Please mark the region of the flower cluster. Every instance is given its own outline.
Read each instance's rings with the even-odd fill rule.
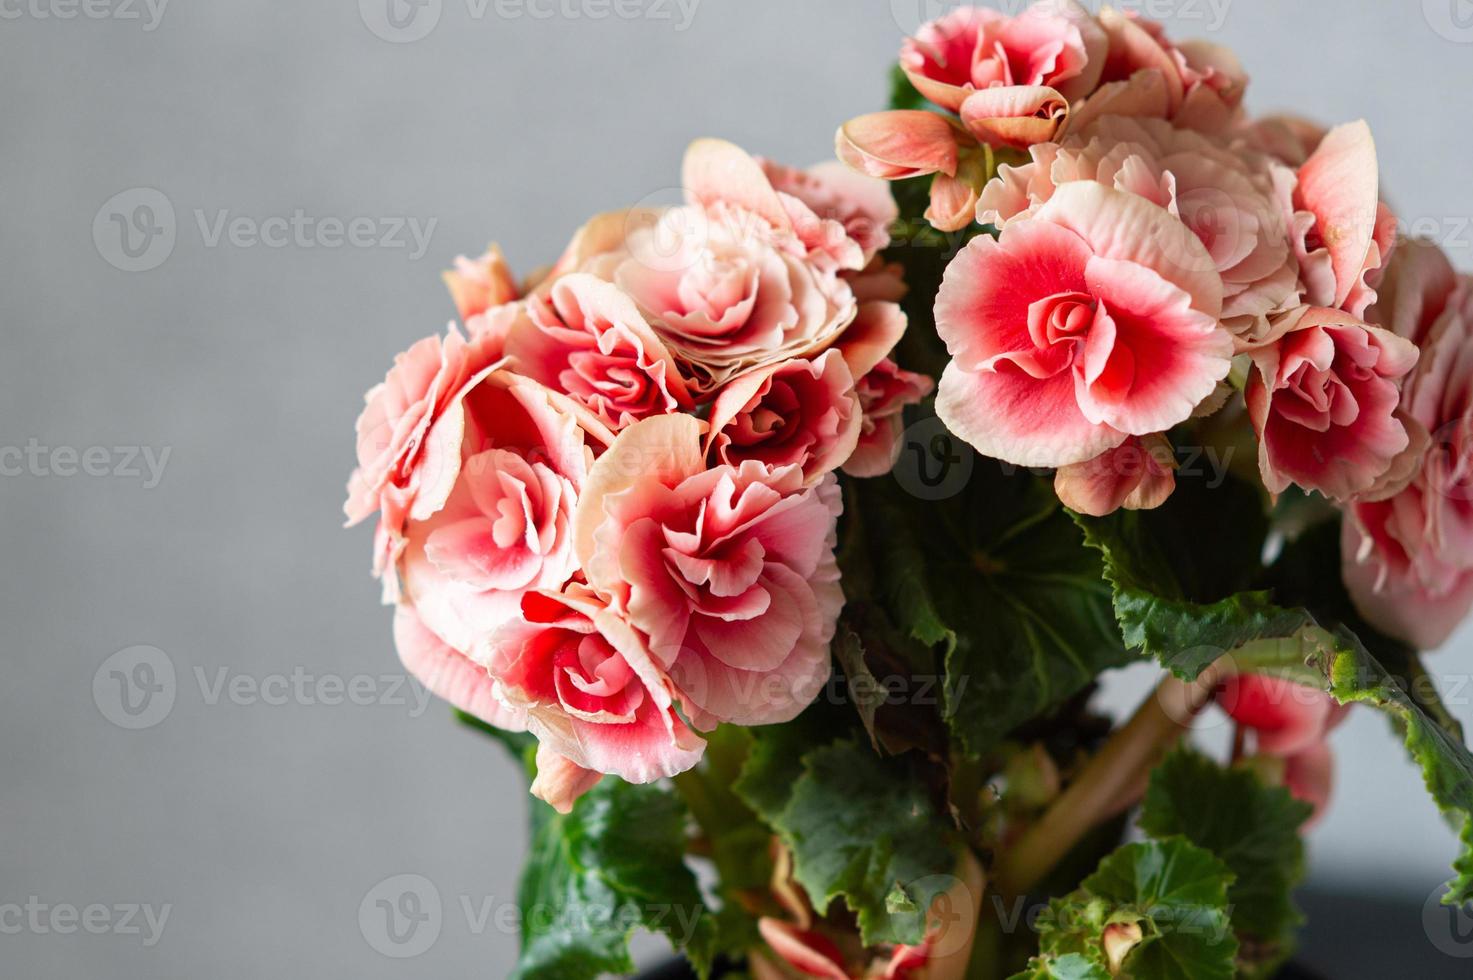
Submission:
[[[537,755],[531,792],[570,817],[542,827],[566,846],[539,848],[522,889],[543,904],[582,901],[590,874],[620,907],[663,893],[723,907],[675,940],[701,972],[717,950],[743,950],[758,980],[956,980],[1022,966],[1018,937],[985,922],[983,893],[1051,898],[1025,976],[1272,975],[1289,955],[1302,828],[1324,809],[1333,784],[1330,736],[1352,702],[1394,715],[1440,808],[1473,822],[1469,756],[1412,650],[1440,646],[1473,606],[1473,284],[1432,244],[1398,240],[1369,126],[1247,116],[1245,74],[1228,50],[1173,40],[1153,21],[1069,0],[1043,0],[1015,15],[964,6],[920,27],[902,46],[892,107],[840,127],[836,162],[796,171],[712,139],[691,144],[683,164],[684,203],[595,216],[544,272],[519,282],[495,247],[444,274],[459,316],[445,332],[414,342],[366,398],[346,507],[349,524],[376,518],[373,558],[404,666],[435,693]],[[624,932],[572,931],[524,917],[524,965],[582,976],[629,969]],[[1171,668],[1154,693],[1108,735],[1091,705],[1091,681],[1144,657]],[[1214,702],[1235,724],[1231,758],[1167,751]],[[1123,813],[1139,806],[1141,837],[1106,855]],[[1211,929],[1184,937],[1174,894]],[[1448,902],[1473,902],[1467,875],[1453,882]],[[685,857],[709,860],[713,879],[697,883]],[[1241,854],[1244,834],[1266,842],[1266,859]],[[1000,464],[979,464],[952,436]]]
[[[753,726],[790,720],[811,702],[830,674],[830,644],[843,600],[835,556],[839,469],[863,476],[889,472],[898,452],[900,410],[930,393],[931,380],[901,369],[890,357],[906,326],[898,274],[878,260],[897,210],[885,185],[832,164],[804,172],[754,159],[727,142],[693,143],[684,162],[685,205],[601,215],[581,229],[549,273],[519,286],[495,248],[476,260],[461,258],[445,276],[462,322],[411,346],[366,398],[346,510],[350,524],[378,515],[374,567],[395,610],[395,640],[406,667],[438,695],[494,726],[533,732],[539,740],[537,794],[563,811],[605,773],[647,783],[693,767],[705,747],[699,732],[724,722]]]
[[[1381,197],[1376,148],[1364,121],[1329,129],[1290,118],[1249,119],[1241,108],[1247,80],[1231,53],[1209,45],[1171,42],[1157,23],[1105,9],[1096,17],[1072,0],[1043,0],[1017,16],[964,7],[922,27],[900,52],[900,67],[931,109],[890,111],[853,119],[837,133],[838,155],[858,172],[893,180],[934,173],[927,219],[941,231],[987,225],[950,264],[936,300],[936,327],[952,358],[938,385],[937,412],[950,429],[984,454],[1022,466],[1055,468],[1058,494],[1072,509],[1092,515],[1159,506],[1174,492],[1172,429],[1220,411],[1245,412],[1256,436],[1260,477],[1268,492],[1314,491],[1346,510],[1346,579],[1364,616],[1384,631],[1423,647],[1440,645],[1473,604],[1473,441],[1469,419],[1473,291],[1433,245],[1396,242],[1396,219]]]

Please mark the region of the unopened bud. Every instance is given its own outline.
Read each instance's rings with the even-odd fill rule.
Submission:
[[[1118,975],[1127,956],[1142,941],[1143,935],[1142,930],[1138,923],[1115,923],[1106,927],[1102,936],[1102,943],[1106,956],[1109,970],[1112,976]]]

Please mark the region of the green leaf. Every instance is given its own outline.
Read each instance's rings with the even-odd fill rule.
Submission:
[[[758,738],[736,791],[766,819],[793,854],[794,876],[820,915],[826,914],[833,899],[840,898],[857,916],[863,943],[918,943],[924,936],[926,910],[951,884],[955,861],[949,825],[942,819],[910,758],[884,759],[851,738],[817,748],[808,743],[795,771],[783,758],[798,760],[798,753],[787,754],[800,741],[788,733],[781,738]]]
[[[1111,612],[1109,587],[1102,579],[1099,555],[1087,548],[1047,482],[1026,472],[1009,472],[952,439],[950,464],[971,470],[954,495],[937,501],[917,501],[901,489],[920,475],[863,487],[859,502],[869,526],[883,530],[870,536],[881,603],[902,632],[934,649],[945,674],[943,713],[955,737],[974,756],[990,751],[1016,726],[1053,711],[1095,680],[1100,672],[1135,659],[1123,645]],[[900,466],[930,466],[934,461],[915,456]]]
[[[1103,558],[1105,576],[1112,586],[1114,611],[1126,644],[1153,657],[1183,679],[1192,680],[1224,654],[1252,642],[1267,639],[1301,640],[1319,625],[1305,610],[1280,608],[1267,591],[1245,591],[1262,576],[1261,554],[1267,525],[1256,490],[1241,481],[1229,480],[1214,491],[1201,480],[1183,480],[1165,506],[1152,511],[1119,511],[1102,519],[1073,515],[1087,541]]]
[[[1048,914],[1039,919],[1042,959],[1048,964],[1071,955],[1103,967],[1105,960],[1103,936],[1110,925],[1134,925],[1141,929],[1141,939],[1124,959],[1120,976],[1137,980],[1231,980],[1238,943],[1231,930],[1227,908],[1229,887],[1234,875],[1220,859],[1182,838],[1127,844],[1105,859],[1073,895],[1050,902]]]
[[[634,785],[609,777],[580,799],[566,817],[537,802],[533,808],[531,849],[521,878],[518,898],[522,913],[521,957],[512,977],[516,980],[589,980],[607,972],[628,973],[635,968],[627,947],[629,938],[639,927],[663,933],[695,964],[703,976],[710,974],[715,930],[694,876],[683,862],[686,810],[675,795],[655,785]]]
[[[1465,828],[1473,815],[1473,757],[1463,744],[1461,730],[1427,685],[1416,682],[1425,675],[1416,656],[1378,637],[1377,652],[1391,660],[1405,680],[1401,683],[1344,623],[1360,624],[1340,586],[1338,529],[1314,529],[1289,548],[1268,573],[1253,556],[1263,545],[1246,533],[1250,546],[1222,540],[1246,514],[1250,494],[1229,484],[1211,493],[1191,484],[1180,486],[1167,506],[1152,512],[1121,512],[1101,520],[1075,516],[1090,545],[1101,553],[1112,589],[1115,614],[1127,644],[1142,648],[1184,679],[1195,679],[1210,663],[1231,652],[1239,671],[1269,673],[1329,691],[1340,703],[1366,703],[1388,713],[1398,725],[1435,801],[1451,820]],[[1465,847],[1445,899],[1450,904],[1473,902],[1473,851]],[[1272,582],[1276,593],[1230,591],[1255,580]],[[1319,613],[1299,605],[1276,605],[1274,600],[1312,605]]]
[[[937,675],[932,654],[912,639],[900,635],[882,611],[869,602],[859,601],[846,604],[833,645],[833,656],[844,673],[848,698],[853,704],[874,749],[886,754],[897,754],[916,748],[944,757],[949,739],[937,711],[926,709],[939,703],[940,687],[934,682]]]
[[[1343,649],[1327,663],[1320,661],[1330,680],[1330,693],[1341,703],[1366,703],[1388,714],[1402,732],[1408,752],[1421,769],[1429,793],[1450,820],[1461,823],[1463,850],[1453,865],[1456,876],[1450,883],[1443,903],[1457,905],[1473,902],[1473,758],[1457,733],[1440,724],[1371,656],[1353,635],[1342,632]]]
[[[1068,954],[1060,957],[1036,957],[1031,960],[1026,970],[1013,976],[1010,980],[1112,980],[1109,971],[1103,964],[1094,962],[1079,954]]]
[[[1153,772],[1140,820],[1141,829],[1155,838],[1182,836],[1219,857],[1236,876],[1228,892],[1233,926],[1243,943],[1245,965],[1262,974],[1279,965],[1291,953],[1295,929],[1303,921],[1292,900],[1292,892],[1304,876],[1304,848],[1298,829],[1313,811],[1311,805],[1295,800],[1286,788],[1266,786],[1251,770],[1223,768],[1203,755],[1184,750],[1174,753]]]

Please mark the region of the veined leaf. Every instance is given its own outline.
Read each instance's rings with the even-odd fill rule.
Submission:
[[[1050,903],[1048,913],[1039,920],[1041,955],[1035,962],[1055,971],[1061,961],[1076,970],[1082,969],[1081,960],[1107,970],[1106,936],[1111,927],[1139,929],[1139,939],[1123,956],[1118,976],[1132,980],[1232,980],[1238,944],[1231,930],[1227,907],[1233,873],[1221,860],[1182,837],[1125,845],[1104,860],[1075,893]]]
[[[802,739],[766,738],[762,729],[736,791],[766,819],[793,854],[794,875],[821,916],[832,901],[839,898],[856,914],[864,943],[918,943],[924,936],[926,913],[935,898],[950,888],[956,855],[950,843],[951,829],[940,814],[907,758],[883,759],[868,746],[847,738],[815,749],[810,741],[795,770],[786,760],[798,760],[798,754],[786,752]]]
[[[710,970],[716,931],[694,876],[683,862],[686,810],[678,797],[655,785],[635,785],[608,777],[578,801],[570,815],[561,815],[539,802],[533,805],[531,848],[522,875],[518,897],[523,916],[521,957],[512,977],[516,980],[591,980],[607,972],[628,973],[634,969],[627,940],[639,927],[666,934],[705,977]]]
[[[1069,954],[1058,957],[1036,957],[1030,961],[1027,969],[1013,976],[1010,980],[1111,980],[1111,975],[1106,967],[1079,954]]]
[[[1473,902],[1473,758],[1457,734],[1436,722],[1348,631],[1341,634],[1344,649],[1321,665],[1330,681],[1330,693],[1341,703],[1364,703],[1389,714],[1403,734],[1407,750],[1420,767],[1429,792],[1448,818],[1462,825],[1463,851],[1453,864],[1455,875],[1443,900],[1445,904],[1458,905]]]
[[[1211,663],[1230,652],[1239,671],[1273,674],[1328,691],[1339,703],[1366,703],[1392,716],[1437,805],[1464,830],[1465,842],[1473,835],[1473,757],[1463,743],[1461,729],[1429,690],[1406,688],[1423,671],[1416,656],[1390,643],[1378,643],[1379,654],[1394,658],[1403,680],[1399,681],[1342,620],[1356,621],[1351,604],[1340,592],[1338,534],[1312,531],[1288,550],[1273,570],[1264,570],[1246,547],[1220,548],[1213,543],[1214,527],[1235,525],[1225,514],[1241,512],[1243,505],[1229,502],[1235,497],[1247,500],[1242,490],[1223,498],[1226,506],[1215,509],[1200,492],[1176,502],[1181,490],[1161,512],[1118,513],[1102,520],[1076,516],[1089,544],[1104,556],[1105,574],[1112,586],[1114,610],[1127,643],[1144,649],[1183,679],[1194,679]],[[1445,899],[1450,904],[1473,902],[1473,851],[1464,848]],[[1253,580],[1273,582],[1275,593],[1222,591]],[[1196,519],[1201,528],[1191,549],[1183,551],[1181,529]],[[1275,601],[1310,604],[1327,622],[1302,605],[1276,605]],[[1203,567],[1222,560],[1223,568]]]
[[[1135,659],[1122,643],[1111,612],[1109,585],[1103,581],[1099,556],[1087,547],[1045,481],[1026,472],[1007,472],[953,439],[948,464],[971,470],[955,493],[941,500],[920,502],[906,497],[904,487],[925,473],[913,473],[882,488],[865,487],[859,499],[867,522],[879,530],[870,536],[877,589],[892,621],[909,636],[932,647],[945,671],[944,716],[954,735],[972,755],[988,752],[1011,730],[1058,707],[1095,680],[1100,672]],[[927,467],[935,461],[920,456],[899,465]]]
[[[1242,941],[1241,965],[1249,975],[1267,975],[1292,952],[1295,929],[1303,921],[1292,900],[1292,892],[1304,876],[1304,848],[1298,830],[1313,808],[1293,798],[1286,788],[1266,786],[1251,770],[1223,768],[1201,754],[1178,750],[1153,772],[1140,821],[1141,828],[1154,838],[1182,836],[1220,858],[1236,876],[1228,892],[1233,927]]]

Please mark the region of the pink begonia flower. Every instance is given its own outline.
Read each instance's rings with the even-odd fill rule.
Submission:
[[[546,293],[528,299],[526,316],[518,318],[506,337],[505,350],[515,370],[573,398],[594,413],[606,425],[615,431],[641,418],[687,409],[693,404],[675,360],[636,307],[635,302],[616,287],[588,274],[576,273],[559,278]]]
[[[998,240],[974,238],[948,267],[936,301],[936,327],[953,358],[941,378],[936,408],[947,427],[985,455],[1023,466],[1060,466],[1087,461],[1135,436],[1159,433],[1187,419],[1229,373],[1233,339],[1219,326],[1223,289],[1213,261],[1197,238],[1169,212],[1136,196],[1084,181],[1062,185],[1030,220],[1009,225]]]
[[[901,369],[893,360],[886,358],[857,381],[856,389],[863,417],[857,446],[842,467],[843,472],[854,477],[872,477],[884,475],[892,470],[902,451],[903,411],[906,406],[920,403],[935,389],[935,383],[930,377]]]
[[[423,467],[436,494],[420,493],[405,529],[405,545],[399,563],[405,593],[426,626],[452,647],[466,654],[500,625],[519,615],[523,594],[536,589],[560,589],[578,569],[571,533],[573,510],[595,455],[613,441],[613,434],[582,406],[528,378],[501,370],[485,374],[457,399],[429,433]]]
[[[654,659],[675,683],[686,717],[702,731],[722,722],[751,725],[789,721],[811,702],[830,675],[829,647],[843,599],[834,552],[841,498],[832,476],[809,488],[798,466],[769,467],[755,461],[707,468],[702,447],[704,423],[692,416],[679,414],[646,419],[624,430],[591,470],[573,521],[577,558],[591,586],[608,596],[634,627],[649,636]]]
[[[592,590],[575,582],[562,592],[529,592],[522,598],[521,615],[503,625],[486,640],[479,656],[501,699],[524,715],[527,727],[539,738],[539,776],[547,770],[546,793],[533,791],[561,810],[593,784],[590,779],[578,778],[572,767],[598,774],[612,774],[634,783],[646,783],[685,771],[699,762],[705,743],[688,728],[675,711],[672,685],[649,651],[647,638]]]
[[[1079,126],[1109,114],[1169,119],[1177,126],[1218,133],[1236,123],[1249,79],[1231,50],[1199,41],[1176,44],[1167,39],[1163,26],[1154,21],[1107,7],[1101,10],[1099,23],[1107,37],[1108,51],[1098,87],[1076,110],[1073,125]]]
[[[919,944],[864,949],[858,937],[816,922],[800,889],[790,878],[791,859],[782,848],[774,870],[773,894],[790,914],[791,922],[764,915],[758,922],[758,931],[766,947],[752,952],[749,960],[754,980],[799,980],[804,977],[820,977],[829,980],[965,980],[985,888],[985,876],[980,864],[970,851],[964,852],[952,887],[936,899],[929,911],[927,932]]]
[[[750,221],[732,213],[708,213],[705,234],[681,235],[676,252],[663,262],[653,259],[664,232],[651,228],[632,233],[627,255],[607,256],[596,270],[625,290],[648,316],[670,351],[685,365],[692,388],[704,397],[741,374],[826,348],[854,319],[858,308],[851,291],[839,277],[817,271],[803,257],[792,254],[762,233],[753,233]]]
[[[1379,199],[1379,172],[1375,145],[1368,125],[1364,121],[1338,126],[1329,132],[1299,170],[1293,201],[1295,210],[1291,241],[1299,257],[1304,302],[1309,305],[1342,309],[1355,317],[1363,317],[1367,307],[1376,300],[1374,285],[1396,242],[1396,218]]]
[[[966,107],[979,95],[994,113],[974,108],[974,119],[1017,120],[1030,118],[1039,102],[1061,103],[1066,114],[1069,102],[1093,92],[1103,70],[1108,41],[1098,22],[1074,0],[1052,0],[1034,5],[1015,17],[981,7],[962,7],[921,27],[901,48],[900,66],[917,90],[934,104],[967,117]]]
[[[1355,502],[1343,526],[1342,557],[1344,579],[1359,611],[1372,625],[1425,651],[1442,646],[1473,606],[1473,279],[1463,276],[1452,296],[1440,301],[1443,285],[1435,273],[1425,278],[1425,305],[1405,297],[1395,305],[1403,316],[1386,322],[1399,332],[1416,334],[1430,314],[1433,321],[1423,337],[1422,360],[1403,388],[1401,409],[1430,435],[1430,443],[1419,471],[1407,487],[1387,500]]]
[[[1291,483],[1342,502],[1377,488],[1412,442],[1406,426],[1398,416],[1399,382],[1417,363],[1418,348],[1408,340],[1335,309],[1307,308],[1293,315],[1293,323],[1276,344],[1252,351],[1253,365],[1245,390],[1248,411],[1259,441],[1259,465],[1264,484],[1272,494],[1282,493]]]
[[[723,387],[712,406],[707,446],[714,461],[734,466],[753,459],[771,467],[795,465],[802,469],[806,482],[814,483],[846,462],[858,445],[864,415],[853,377],[842,353],[832,348],[815,359],[795,359],[739,377]]]
[[[1217,703],[1235,722],[1253,731],[1255,738],[1255,752],[1283,757],[1292,755],[1322,740],[1328,731],[1338,722],[1346,711],[1323,691],[1269,675],[1241,674],[1228,677],[1217,687]]]
[[[1242,350],[1271,339],[1270,319],[1299,306],[1299,265],[1289,241],[1289,215],[1295,176],[1287,166],[1218,138],[1175,127],[1161,119],[1110,117],[1070,134],[1059,143],[1038,144],[1030,149],[1031,161],[1021,166],[1003,166],[981,194],[977,220],[1003,228],[1011,221],[1026,220],[1067,181],[1093,181],[1144,197],[1180,218],[1206,248],[1224,284],[1222,319]]]
[[[433,694],[460,710],[496,727],[510,731],[526,731],[526,712],[499,699],[495,694],[493,678],[487,673],[485,666],[453,648],[423,624],[414,608],[406,603],[396,606],[393,627],[396,649],[406,670]]]
[[[468,322],[492,308],[512,302],[520,297],[520,290],[498,246],[493,244],[483,255],[475,259],[459,256],[454,260],[454,268],[442,274],[462,321]]]
[[[1266,767],[1271,773],[1277,770],[1283,783],[1296,798],[1313,805],[1314,812],[1305,826],[1312,826],[1322,815],[1332,789],[1333,759],[1326,737],[1347,715],[1349,707],[1337,704],[1326,692],[1271,676],[1249,674],[1230,677],[1217,687],[1217,703],[1238,724],[1254,733],[1254,753],[1278,762]]]
[[[596,218],[581,230],[538,291],[549,290],[559,277],[578,270],[615,284],[633,299],[659,339],[679,364],[693,396],[704,400],[733,378],[797,357],[813,356],[830,346],[856,318],[858,303],[845,275],[863,270],[870,258],[839,220],[820,216],[796,196],[776,190],[759,163],[731,143],[708,139],[695,141],[687,152],[683,178],[689,204],[663,210],[635,210]]]
[[[1163,505],[1175,489],[1175,459],[1171,445],[1161,434],[1132,438],[1092,460],[1061,467],[1055,475],[1055,491],[1064,505],[1079,513],[1095,517],[1103,517],[1123,508],[1130,510],[1149,510]]]

